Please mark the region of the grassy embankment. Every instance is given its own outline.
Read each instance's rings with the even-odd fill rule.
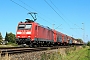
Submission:
[[[54,53],[46,54],[45,52],[42,56],[42,59],[40,60],[90,60],[90,48],[86,47],[80,49],[76,49],[74,46],[74,48],[70,50],[66,49],[65,53],[66,51],[66,54],[67,55],[63,56],[59,53],[58,52]]]
[[[65,57],[64,56],[63,60],[90,60],[90,52],[89,48],[85,47],[87,48],[83,48],[75,51],[71,53]]]

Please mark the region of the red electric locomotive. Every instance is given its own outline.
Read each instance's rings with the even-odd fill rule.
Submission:
[[[36,21],[30,20],[30,19],[26,19],[27,21],[26,22],[21,22],[18,24],[18,27],[17,27],[17,32],[16,32],[16,41],[18,44],[26,44],[30,46],[33,46],[33,45],[43,45],[44,44],[45,45],[46,44],[47,45],[53,44],[55,42],[53,41],[53,32],[52,29],[49,28],[49,27],[45,27],[35,22]],[[31,14],[31,13],[30,13]],[[32,15],[31,16],[32,16]]]
[[[30,20],[26,22],[20,22],[18,25],[16,35],[16,41],[18,44],[22,44],[33,45],[37,45],[40,44],[38,45],[43,44],[52,44],[53,42],[53,33],[52,29],[48,28],[50,27],[45,27],[41,25],[40,25],[37,23],[31,20]]]

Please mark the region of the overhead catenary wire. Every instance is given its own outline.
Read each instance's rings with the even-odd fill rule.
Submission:
[[[31,7],[27,4],[24,2],[20,0],[19,0],[20,2],[32,9],[36,11],[35,9]]]
[[[51,24],[52,24],[52,23],[46,20],[39,16],[38,17]]]
[[[30,6],[24,2],[20,0],[19,0],[20,2],[32,9],[36,11],[37,13],[38,11]],[[46,20],[39,16],[38,17],[46,21],[51,24],[52,24],[52,23]],[[39,13],[45,17],[46,17],[46,16],[39,12]],[[49,17],[49,19],[50,19],[50,18]],[[54,20],[54,22],[55,22],[55,21]]]
[[[66,17],[58,8],[51,0],[50,1],[55,8],[66,18]]]
[[[55,5],[51,0],[50,1],[53,5],[54,6],[55,6],[55,7],[64,17],[64,14],[62,13],[61,12],[57,7],[58,6],[56,6]],[[75,25],[80,28],[76,28],[77,29],[81,28],[80,27],[79,26],[75,24]],[[71,29],[73,29],[72,27]]]
[[[12,0],[9,0],[21,7],[29,12],[31,12],[31,11],[18,3]],[[51,24],[53,24],[43,18],[39,16],[38,17],[47,22]],[[24,2],[24,4],[25,4],[25,3]]]
[[[49,7],[50,5],[50,9],[51,7],[53,11],[61,18],[62,18],[62,20],[66,23],[67,23],[68,26],[70,27],[70,26],[65,20],[54,8],[45,0],[44,0],[48,5]],[[60,25],[57,27],[58,28]]]
[[[66,18],[63,13],[59,10],[57,6],[50,0],[50,1],[57,10]],[[75,28],[78,29],[80,28],[78,25],[74,24],[79,28]],[[69,28],[72,29],[74,28]],[[70,21],[69,20],[69,22],[70,22]],[[71,21],[71,23],[72,23],[72,22]],[[81,28],[81,29],[82,29],[83,28]]]
[[[57,10],[65,17],[63,13],[59,10],[55,4],[50,0],[50,1]],[[64,18],[63,17],[63,19],[64,19]]]
[[[51,0],[50,1],[53,5],[53,7],[54,5],[56,9],[64,16],[63,12],[62,14],[61,12],[55,5]],[[57,27],[54,29],[58,29],[62,24]]]
[[[29,10],[18,3],[14,2],[16,1],[10,0],[11,1],[24,9],[30,12],[30,10]]]
[[[55,29],[59,28],[62,24],[57,27]]]
[[[56,7],[54,3],[50,0],[50,1],[57,10],[64,16],[64,14]]]
[[[71,26],[65,21],[65,20],[54,8],[45,0],[44,0],[52,9],[60,18],[62,18],[63,21],[66,22],[69,27]]]
[[[78,25],[74,24],[76,26],[80,29],[83,29],[78,26]]]
[[[44,0],[54,11],[60,18],[62,18],[63,21],[67,23],[67,24],[71,29],[71,27],[66,21],[56,10],[45,0]],[[64,16],[58,8],[56,7],[54,3],[50,0],[50,1],[55,7],[56,8],[57,8],[58,11]],[[58,27],[62,25],[60,25],[55,29],[60,28]]]

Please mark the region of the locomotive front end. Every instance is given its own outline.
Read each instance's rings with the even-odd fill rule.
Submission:
[[[21,44],[29,44],[31,39],[32,26],[32,23],[22,23],[22,22],[18,24],[16,35],[16,43]]]

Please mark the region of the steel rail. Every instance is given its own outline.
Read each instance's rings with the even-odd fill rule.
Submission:
[[[69,48],[71,46],[56,46],[52,47],[43,47],[31,48],[20,48],[22,47],[18,48],[20,47],[16,48],[16,46],[14,49],[14,47],[11,49],[12,48],[8,49],[10,48],[4,49],[6,48],[3,49],[2,47],[1,51],[0,49],[1,55],[5,55],[6,53],[11,54],[21,53],[30,52],[40,51],[49,50],[61,48]]]

